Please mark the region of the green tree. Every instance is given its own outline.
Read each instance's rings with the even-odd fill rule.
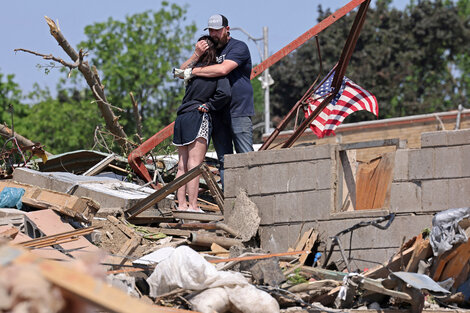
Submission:
[[[96,66],[101,75],[101,80],[104,85],[108,100],[112,105],[126,110],[121,114],[120,121],[128,135],[136,132],[135,124],[129,92],[133,93],[140,107],[145,137],[152,135],[157,131],[173,121],[176,116],[176,109],[182,100],[183,92],[183,85],[181,81],[173,78],[171,73],[172,67],[178,67],[189,54],[193,47],[194,42],[195,27],[194,23],[184,27],[186,9],[166,2],[162,2],[162,8],[157,12],[148,11],[126,17],[124,21],[118,21],[111,18],[104,22],[90,25],[85,28],[86,40],[80,43],[79,47],[89,51],[91,58],[90,63]]]
[[[22,102],[23,95],[21,90],[16,82],[14,82],[14,74],[5,75],[0,72],[0,116],[2,124],[4,123],[10,128],[15,127],[14,131],[18,131],[17,127],[21,124],[20,120],[28,114],[28,106]],[[13,121],[14,125],[12,125],[12,115],[11,113],[13,109]]]
[[[95,128],[103,123],[102,119],[99,114],[99,110],[96,104],[91,102],[92,96],[89,91],[80,91],[76,90],[71,93],[65,90],[59,90],[57,100],[50,97],[42,98],[35,104],[31,108],[28,117],[22,119],[21,128],[22,135],[44,145],[46,150],[52,153],[56,154],[74,150],[91,149],[94,144],[94,134]]]

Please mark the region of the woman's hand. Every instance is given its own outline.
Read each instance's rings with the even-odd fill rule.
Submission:
[[[206,104],[201,104],[200,106],[199,104],[198,111],[205,113],[207,113],[209,110]]]

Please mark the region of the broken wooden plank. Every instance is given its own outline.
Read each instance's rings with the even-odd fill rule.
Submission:
[[[432,276],[434,281],[442,281],[448,278],[452,277],[455,281],[454,286],[456,286],[456,282],[462,279],[458,279],[461,273],[465,268],[465,267],[470,260],[470,241],[466,241],[468,242],[457,244],[452,250],[448,251],[440,256],[437,260],[437,267]],[[465,282],[466,278],[463,277]]]
[[[154,305],[150,305],[136,298],[131,297],[119,289],[111,286],[97,279],[86,273],[81,272],[74,268],[58,262],[43,259],[27,251],[17,247],[7,246],[2,246],[0,254],[3,258],[0,266],[12,263],[16,265],[29,265],[33,264],[37,266],[42,276],[47,280],[64,291],[69,299],[78,301],[78,303],[88,303],[93,305],[106,311],[120,313],[161,313],[194,312],[180,309],[168,308]]]
[[[177,219],[190,220],[196,220],[206,222],[210,222],[223,220],[224,216],[223,215],[215,214],[209,214],[196,212],[192,212],[188,211],[189,212],[180,211],[177,211],[173,212],[173,217]]]
[[[116,155],[113,153],[108,156],[92,167],[84,173],[81,175],[86,176],[93,176],[98,174],[102,171],[112,162],[116,159]]]
[[[318,233],[314,231],[313,230],[307,241],[302,249],[303,250],[307,250],[311,251],[318,237]],[[300,256],[299,262],[302,266],[305,262],[309,254],[304,254]]]
[[[19,229],[15,227],[10,227],[4,230],[0,230],[0,237],[6,238],[9,239],[14,239],[17,235],[19,233]]]
[[[201,163],[200,165],[192,169],[183,175],[177,178],[154,193],[138,202],[133,206],[125,211],[126,216],[127,220],[136,216],[140,213],[144,211],[165,198],[170,194],[178,189],[193,179],[199,176],[202,172],[202,168],[206,163]]]
[[[228,258],[230,254],[229,250],[228,250],[221,246],[216,243],[214,243],[209,247],[211,248],[211,252],[216,254],[220,257],[223,257]]]
[[[199,246],[204,246],[209,247],[214,243],[216,243],[221,246],[225,248],[229,248],[232,246],[242,246],[242,241],[238,239],[230,238],[209,234],[205,234],[192,232],[189,237],[189,240],[191,244]]]
[[[224,196],[221,189],[220,190],[219,186],[215,180],[214,176],[207,166],[202,166],[202,174],[219,208],[222,213],[223,213],[224,200]]]
[[[141,241],[141,237],[133,237],[129,239],[128,239],[120,249],[117,253],[117,255],[115,256],[109,256],[105,261],[105,263],[112,264],[114,268],[115,267],[118,267],[124,264],[128,260],[131,253],[135,251],[136,248],[140,245]]]
[[[23,188],[25,192],[21,200],[24,204],[41,209],[51,209],[57,212],[71,217],[80,221],[89,223],[100,207],[98,203],[88,198],[75,196],[46,189],[30,185],[8,181],[0,181],[0,190],[6,187]]]
[[[111,216],[107,216],[107,220],[109,221],[120,230],[129,238],[138,237],[140,237],[135,231],[127,226],[121,221],[115,217],[110,215]]]
[[[418,236],[414,245],[413,246],[414,249],[411,257],[405,269],[406,272],[416,272],[418,268],[419,262],[421,260],[423,260],[429,258],[432,254],[432,250],[429,239],[423,239],[421,234],[420,236]]]

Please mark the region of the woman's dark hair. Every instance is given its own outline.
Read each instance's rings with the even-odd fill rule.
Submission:
[[[198,65],[205,66],[215,64],[217,63],[216,58],[216,46],[214,41],[210,36],[206,35],[205,36],[201,36],[198,40],[198,41],[202,40],[206,41],[209,47],[205,52],[205,53],[201,55],[198,61]]]

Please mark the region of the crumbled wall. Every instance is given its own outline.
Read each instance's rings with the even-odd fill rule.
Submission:
[[[470,206],[470,130],[428,132],[422,134],[421,149],[398,149],[395,154],[393,177],[389,206],[379,210],[366,210],[336,213],[336,198],[338,170],[337,145],[326,145],[302,147],[287,149],[262,151],[226,156],[225,187],[226,211],[233,209],[233,204],[240,189],[244,189],[250,198],[258,207],[261,219],[259,231],[262,248],[272,252],[284,252],[295,243],[301,233],[312,227],[316,229],[322,239],[326,240],[339,232],[360,222],[373,220],[393,212],[397,214],[395,220],[387,231],[370,226],[355,230],[352,237],[348,234],[341,237],[342,245],[353,258],[360,259],[353,263],[353,267],[361,269],[375,265],[366,261],[384,262],[394,254],[405,239],[410,239],[418,234],[426,227],[430,227],[433,214],[439,211],[451,208]],[[339,253],[334,253],[332,260],[340,258]]]

